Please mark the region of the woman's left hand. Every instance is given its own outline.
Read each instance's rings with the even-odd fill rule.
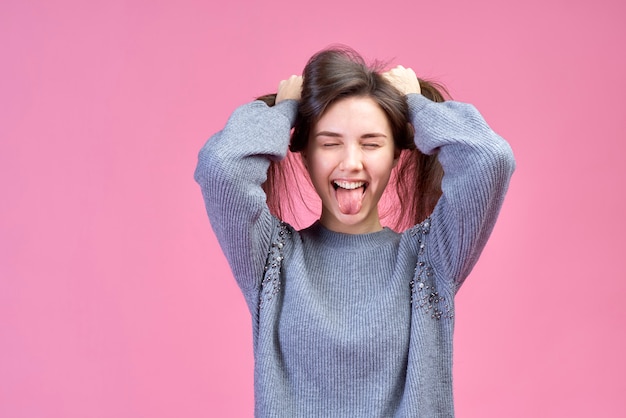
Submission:
[[[414,71],[410,68],[406,68],[400,65],[382,74],[385,79],[400,92],[406,95],[412,93],[420,94],[421,92],[419,81]]]

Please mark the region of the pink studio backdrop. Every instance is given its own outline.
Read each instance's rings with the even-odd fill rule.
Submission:
[[[458,417],[624,417],[626,259],[625,248],[626,63],[623,48],[626,34],[624,2],[531,0],[514,4],[495,0],[430,2],[316,1],[303,6],[290,1],[28,1],[4,0],[0,6],[0,393],[0,417],[250,417],[253,409],[252,353],[249,316],[206,218],[199,190],[192,178],[197,152],[208,136],[222,127],[233,108],[274,89],[280,79],[301,71],[309,55],[332,43],[349,44],[369,58],[379,58],[412,67],[421,75],[443,80],[457,100],[473,102],[496,130],[511,142],[519,164],[499,222],[481,261],[458,296],[455,362],[455,392]]]

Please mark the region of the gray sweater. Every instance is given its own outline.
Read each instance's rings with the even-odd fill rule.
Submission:
[[[257,100],[234,111],[224,129],[213,136],[201,150],[195,176],[201,187],[210,221],[248,305],[252,318],[255,365],[255,416],[264,417],[454,417],[452,390],[452,353],[455,294],[475,264],[493,228],[515,165],[510,146],[490,129],[473,106],[456,102],[434,103],[416,93],[408,97],[416,144],[427,155],[437,151],[445,172],[442,195],[432,215],[425,221],[399,234],[387,228],[371,234],[354,235],[331,232],[318,222],[299,232],[270,215],[262,187],[270,159],[281,159],[286,155],[290,133],[297,111],[296,101],[284,101],[272,108]]]

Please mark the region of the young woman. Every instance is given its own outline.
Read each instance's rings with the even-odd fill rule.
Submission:
[[[361,57],[349,49],[329,49],[312,56],[301,77],[294,76],[280,83],[276,96],[267,96],[236,109],[223,130],[214,135],[201,150],[195,178],[201,186],[210,221],[252,314],[255,367],[255,415],[261,417],[453,417],[452,354],[455,294],[475,264],[494,225],[515,165],[509,145],[490,129],[473,106],[444,100],[436,87],[418,79],[412,70],[401,67],[382,73],[365,65]],[[280,166],[289,149],[299,154],[323,206],[318,221],[299,231],[281,220],[282,189],[299,188]],[[412,225],[399,233],[382,225],[378,207],[385,188],[393,188],[397,195],[397,225]]]

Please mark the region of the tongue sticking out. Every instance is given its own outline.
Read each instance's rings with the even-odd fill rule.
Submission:
[[[346,189],[339,187],[336,190],[336,196],[338,203],[340,211],[344,214],[352,215],[357,213],[360,211],[362,204],[362,200],[364,195],[363,191],[364,191],[363,187],[359,187],[355,189]]]

